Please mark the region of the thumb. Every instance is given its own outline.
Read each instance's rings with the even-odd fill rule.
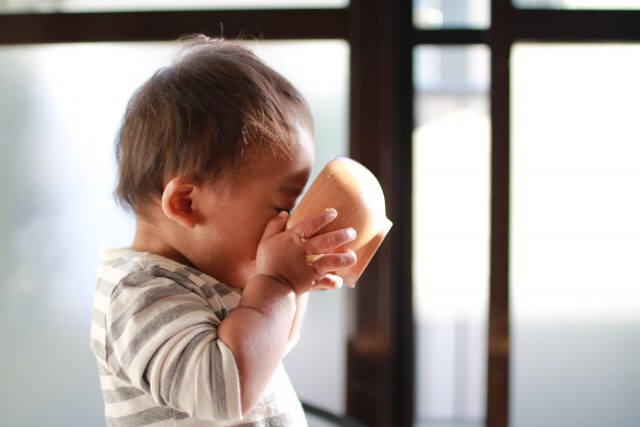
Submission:
[[[285,211],[281,211],[276,217],[269,221],[263,233],[262,238],[263,240],[271,237],[283,231],[286,223],[289,217],[289,213]]]

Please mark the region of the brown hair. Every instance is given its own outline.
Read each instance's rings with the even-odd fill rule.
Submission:
[[[273,153],[286,155],[294,130],[293,118],[310,128],[312,124],[311,113],[303,97],[288,80],[262,62],[249,50],[240,43],[198,35],[179,40],[180,45],[172,65],[159,70],[132,95],[115,142],[119,172],[115,195],[121,205],[140,214],[146,204],[162,194],[166,180],[180,174],[211,184],[223,181],[232,182],[242,174],[249,162],[247,153],[266,145]]]

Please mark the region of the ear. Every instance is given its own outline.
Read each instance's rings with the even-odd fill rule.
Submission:
[[[188,228],[194,228],[197,223],[197,216],[193,206],[193,199],[198,190],[198,183],[183,176],[179,176],[172,179],[165,187],[162,197],[162,209],[165,215],[172,220],[181,225]]]

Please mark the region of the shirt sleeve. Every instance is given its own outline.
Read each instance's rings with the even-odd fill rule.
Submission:
[[[239,381],[236,363],[231,350],[221,341],[217,339],[217,331],[221,321],[220,317],[202,296],[172,278],[164,277],[149,277],[147,271],[127,276],[118,286],[112,296],[107,318],[108,364],[117,375],[150,395],[159,406],[167,406],[186,413],[191,417],[222,421],[233,421],[242,419]]]

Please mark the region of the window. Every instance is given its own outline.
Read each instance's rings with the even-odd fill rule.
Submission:
[[[640,351],[633,337],[640,333],[640,268],[636,262],[640,255],[640,196],[634,183],[640,182],[640,148],[635,117],[640,108],[640,87],[636,78],[639,72],[640,44],[547,44],[517,43],[513,50],[512,231],[511,261],[512,311],[512,426],[519,427],[541,425],[594,426],[607,424],[630,427],[636,424],[640,414],[632,396],[640,396],[640,370],[635,367]]]
[[[490,133],[488,99],[489,58],[487,48],[481,45],[436,47],[421,45],[414,51],[416,128],[413,139],[413,275],[416,363],[416,426],[439,426],[453,420],[470,425],[482,426],[485,418],[488,290],[490,171]]]
[[[468,25],[444,25],[446,18],[439,2],[414,2],[423,12],[415,12],[413,40],[432,49],[430,60],[413,58],[437,69],[450,45],[486,43],[490,53],[490,168],[489,300],[485,419],[470,421],[461,410],[468,401],[460,398],[445,417],[436,417],[435,407],[460,390],[471,393],[468,365],[459,365],[450,372],[457,359],[454,351],[439,359],[438,341],[446,348],[455,348],[457,331],[430,333],[424,318],[443,311],[441,302],[432,291],[440,269],[428,259],[447,259],[446,247],[439,246],[438,233],[448,237],[445,219],[454,222],[456,214],[429,217],[459,193],[449,179],[436,178],[437,151],[426,151],[441,138],[434,132],[413,139],[413,294],[416,341],[416,425],[477,425],[500,426],[632,424],[639,414],[627,396],[636,396],[637,370],[631,360],[639,355],[629,336],[638,333],[638,294],[630,284],[639,273],[630,260],[638,257],[637,225],[627,218],[637,217],[638,201],[628,183],[638,181],[634,167],[638,154],[633,112],[638,110],[635,78],[638,55],[636,45],[608,43],[585,45],[579,41],[639,41],[632,24],[639,16],[614,9],[638,9],[638,2],[492,1],[489,33],[478,32]],[[416,96],[426,99],[415,103],[416,124],[420,130],[425,122],[439,116],[423,106],[442,97],[434,90],[421,92],[418,84]],[[449,141],[472,128],[468,123],[440,133]],[[466,259],[464,272],[455,270],[446,276],[449,281],[473,271],[473,264]],[[470,157],[472,150],[459,150],[452,165]],[[570,41],[567,45],[525,43],[529,40]],[[465,62],[448,69],[448,77],[461,75]],[[451,379],[448,388],[442,378],[468,378],[464,388]],[[438,185],[444,196],[440,200],[427,196]],[[441,387],[435,398],[427,393],[440,380]],[[429,75],[414,68],[414,81]],[[459,294],[451,308],[466,301]],[[474,233],[467,233],[465,243],[472,244]],[[448,8],[461,8],[462,2],[451,2]],[[449,108],[466,108],[460,100]],[[591,339],[602,334],[601,338],[597,347]],[[470,193],[476,182],[465,187]]]
[[[110,11],[172,10],[217,9],[268,9],[291,8],[328,8],[343,7],[348,4],[348,0],[220,0],[187,0],[183,1],[169,0],[140,0],[133,2],[122,0],[10,0],[6,2],[0,2],[0,11],[19,12],[84,12],[95,11],[99,12]]]
[[[115,177],[113,138],[132,92],[156,70],[169,62],[173,47],[168,42],[139,43],[88,43],[0,47],[0,90],[3,94],[0,142],[0,195],[4,201],[0,213],[0,339],[3,343],[0,355],[1,396],[6,403],[2,412],[9,425],[83,426],[104,423],[102,400],[95,363],[88,346],[98,248],[129,246],[134,233],[133,219],[116,206],[111,196]],[[249,42],[258,55],[290,79],[308,99],[316,124],[316,174],[332,156],[348,154],[347,129],[348,46],[343,41]],[[284,360],[291,378],[302,400],[336,414],[345,413],[346,291],[335,293],[319,293],[311,297],[299,347]],[[308,361],[320,357],[324,362],[309,371]]]
[[[537,8],[548,9],[585,9],[589,10],[606,9],[617,9],[621,10],[626,9],[640,9],[640,1],[636,0],[514,0],[514,4],[518,7],[535,9]]]
[[[489,15],[490,9],[490,4],[488,0],[413,0],[413,22],[416,27],[422,29],[455,28],[488,28],[490,19]]]

